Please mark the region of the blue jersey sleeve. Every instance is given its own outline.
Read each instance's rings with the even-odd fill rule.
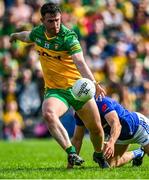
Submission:
[[[110,100],[111,99],[107,99],[106,97],[101,100],[103,101],[98,100],[100,101],[97,101],[98,108],[100,113],[103,117],[108,113],[114,110],[115,110],[113,104]]]

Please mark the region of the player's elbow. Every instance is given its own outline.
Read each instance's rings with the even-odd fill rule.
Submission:
[[[122,127],[120,123],[117,124],[117,129],[118,129],[120,133],[122,128]]]

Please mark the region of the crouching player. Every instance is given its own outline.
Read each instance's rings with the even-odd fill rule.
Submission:
[[[142,164],[143,158],[145,153],[149,155],[149,119],[140,113],[136,112],[130,112],[117,102],[109,97],[105,97],[101,100],[102,99],[97,99],[96,101],[100,114],[104,131],[108,136],[107,142],[105,143],[104,150],[104,155],[108,162],[111,168],[112,167],[117,167],[123,165],[132,160],[133,167],[134,166],[138,166]],[[73,138],[72,137],[72,142],[76,148],[77,149],[77,153],[79,154],[81,147],[84,134],[86,129],[83,123],[77,115],[75,113],[76,122],[76,126]],[[127,151],[129,145],[135,143],[142,145],[140,146],[142,147],[132,151]],[[93,156],[93,160],[97,163],[95,153]]]

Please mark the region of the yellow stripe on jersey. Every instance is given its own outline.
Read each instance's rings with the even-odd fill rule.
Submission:
[[[72,52],[73,51],[80,49],[80,45],[78,44],[72,47],[71,48]]]
[[[36,44],[36,49],[39,55],[41,64],[43,71],[43,75],[45,82],[45,87],[52,88],[58,88],[65,89],[72,86],[77,79],[81,78],[81,76],[74,63],[71,57],[68,53],[67,51],[56,51],[43,48],[37,45]]]

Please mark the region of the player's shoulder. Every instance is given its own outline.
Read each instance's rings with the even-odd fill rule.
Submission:
[[[97,102],[97,105],[99,109],[101,114],[104,115],[108,113],[114,109],[114,104],[113,100],[109,97],[106,96],[106,97],[101,98],[103,99],[99,99],[95,102]]]
[[[34,27],[33,26],[32,32],[39,34],[42,34],[45,30],[45,28],[42,24]]]
[[[31,32],[29,36],[30,40],[37,43],[41,43],[41,39],[42,40],[44,36],[43,37],[44,31],[44,26],[43,25],[39,25],[35,27],[31,30]]]
[[[103,97],[101,100],[100,96],[97,100],[98,103],[101,104],[110,102],[110,103],[114,101],[109,97],[107,96]]]
[[[72,30],[68,28],[62,24],[61,27],[59,35],[65,38],[67,38],[71,36],[77,37],[76,33]]]

